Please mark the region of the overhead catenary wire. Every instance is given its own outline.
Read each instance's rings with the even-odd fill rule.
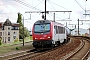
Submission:
[[[50,2],[52,1],[49,1],[50,4],[53,8],[54,9],[56,10]]]
[[[40,1],[36,6],[33,7],[36,7],[40,5],[42,3],[43,3],[44,0]]]
[[[82,8],[85,12],[85,10],[80,4],[77,0],[74,1],[81,7],[79,8]]]
[[[68,9],[62,6],[61,6],[58,4],[54,2],[50,1],[52,3],[66,10],[68,10]]]
[[[50,5],[53,7],[53,9],[55,9],[56,10],[56,8],[50,3],[51,1],[48,1]],[[57,16],[55,17],[58,18]],[[61,16],[60,14],[59,16]],[[59,17],[60,20],[60,17]],[[55,14],[56,15],[56,14]],[[58,15],[58,14],[57,15]]]
[[[13,0],[23,5],[33,9],[41,11],[41,10],[33,6],[29,5],[29,4],[19,0]]]
[[[68,9],[55,3],[51,1],[49,1],[49,2],[54,9],[55,9],[51,3],[52,3],[66,10],[68,10]],[[67,19],[70,19],[70,15],[71,15],[69,12],[69,18]]]
[[[41,10],[35,7],[33,7],[33,6],[26,3],[22,1],[18,0],[13,0],[29,8],[33,8],[32,9],[41,11]],[[30,15],[30,20],[31,18],[31,13]]]
[[[18,0],[13,0],[23,5],[32,9],[41,11],[43,11],[39,9],[28,4],[22,1]],[[59,14],[59,19],[61,17]],[[41,2],[41,1],[40,0],[40,2]],[[48,0],[48,2],[49,2],[49,1]],[[53,8],[54,8],[54,7],[53,6]]]
[[[65,8],[66,10],[69,10],[66,8],[59,5],[58,4],[54,4],[64,9]],[[82,6],[81,6],[84,11],[85,11]],[[34,10],[37,10],[37,9],[34,9]],[[59,16],[59,19],[61,16]],[[52,2],[49,1],[50,3]],[[37,7],[35,6],[35,8]],[[32,10],[33,8],[31,8]],[[52,6],[53,7],[53,5]],[[32,5],[31,5],[32,6]],[[29,8],[30,8],[30,7]],[[51,15],[51,14],[50,14]],[[70,15],[69,15],[70,16]],[[56,18],[57,18],[57,17]]]

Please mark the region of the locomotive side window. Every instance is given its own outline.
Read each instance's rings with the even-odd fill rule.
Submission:
[[[58,27],[56,26],[54,26],[54,28],[56,32],[57,35],[58,33]]]
[[[60,26],[58,26],[58,34],[60,34]]]
[[[58,27],[56,25],[56,34],[58,34]]]
[[[34,27],[34,33],[45,33],[50,32],[50,24],[45,24],[47,23],[43,24],[35,24]]]
[[[56,29],[56,34],[66,33],[65,32],[65,28],[58,26],[54,26],[55,31]]]
[[[65,33],[65,28],[64,27],[60,27],[59,25],[59,34],[64,33]]]
[[[56,26],[54,26],[54,29],[56,29]]]
[[[65,33],[65,28],[63,26],[63,33]]]
[[[60,34],[63,33],[63,27],[60,27]]]

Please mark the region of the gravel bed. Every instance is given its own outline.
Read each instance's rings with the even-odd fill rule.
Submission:
[[[81,40],[75,39],[73,40],[68,44],[64,44],[66,45],[61,46],[57,49],[54,50],[41,55],[35,57],[30,59],[31,60],[60,60],[61,57],[64,56],[72,51],[79,46],[81,42],[79,41]]]

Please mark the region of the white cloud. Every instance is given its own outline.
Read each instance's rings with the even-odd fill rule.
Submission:
[[[32,0],[24,0],[22,1],[30,5],[28,6],[30,7],[27,7],[13,0],[0,0],[0,21],[5,21],[8,17],[12,22],[16,22],[17,18],[17,14],[18,12],[22,13],[25,18],[25,19],[29,19],[27,18],[30,17],[29,13],[25,14],[26,11],[37,11],[41,10],[44,11],[44,0],[34,0],[36,1]],[[66,11],[67,10],[72,11],[70,17],[71,21],[72,19],[73,21],[69,23],[77,23],[77,19],[79,18],[80,19],[85,19],[85,16],[83,14],[85,13],[83,9],[76,3],[75,0],[61,0],[63,1],[59,0],[47,0],[47,10],[51,10],[49,11],[53,10],[54,12],[54,10],[59,11],[63,10]],[[36,21],[40,19],[42,19],[41,16],[42,14],[39,15],[37,12],[37,14],[33,14],[32,12],[32,15],[31,20],[26,22],[25,20],[25,26],[28,27],[28,30],[31,25],[32,27],[32,24]],[[64,13],[56,13],[56,16],[59,17],[55,19],[61,19],[68,18],[69,17],[69,13],[65,13],[65,16]],[[81,6],[85,9],[85,1],[83,0],[84,1],[80,0],[79,1],[77,0],[76,1],[78,1],[79,2]],[[49,13],[49,17],[47,14],[47,19],[53,20],[53,13]],[[90,9],[89,5],[90,6],[89,2],[90,2],[89,0],[86,2],[86,9],[89,10]],[[83,28],[85,27],[80,26]],[[86,13],[89,13],[90,11],[88,12]],[[88,19],[90,19],[89,16]],[[66,8],[61,8],[64,7]],[[64,23],[66,22],[61,22]],[[23,0],[19,0],[21,1]],[[57,4],[54,4],[55,3]],[[61,6],[63,7],[60,7]],[[33,8],[34,7],[36,8]]]
[[[4,4],[2,3],[4,2],[0,1],[0,5]]]

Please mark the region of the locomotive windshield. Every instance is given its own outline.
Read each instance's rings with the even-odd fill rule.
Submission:
[[[50,24],[48,23],[49,24],[45,23],[47,24],[35,24],[34,27],[34,33],[45,33],[50,32]]]

